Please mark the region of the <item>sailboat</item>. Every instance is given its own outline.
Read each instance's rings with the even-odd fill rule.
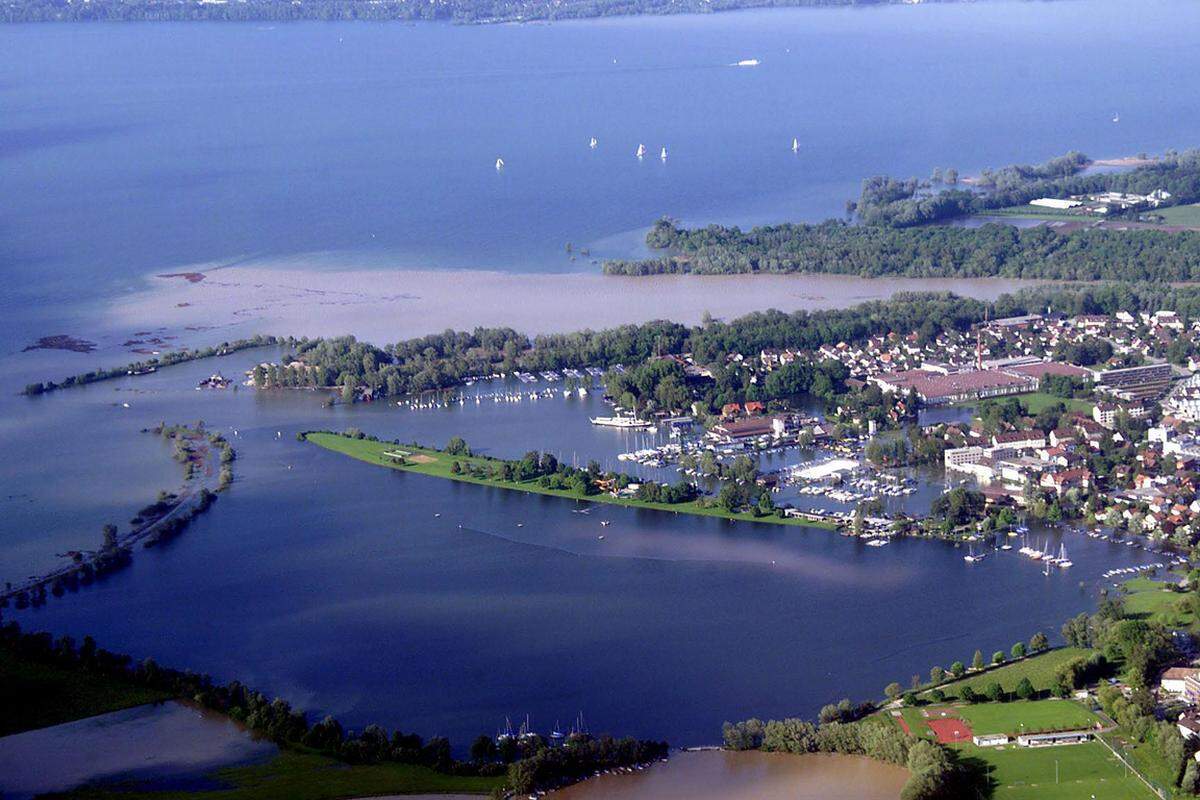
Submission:
[[[1068,568],[1074,564],[1067,556],[1065,548],[1065,543],[1060,548],[1059,556],[1056,564],[1061,568]]]
[[[504,160],[501,158],[497,158],[495,163],[495,167],[497,171],[504,169],[505,164]]]
[[[798,152],[799,146],[798,139],[794,137],[792,141],[791,148],[793,152]]]
[[[973,549],[973,544],[969,548],[969,554],[963,557],[965,562],[974,563],[982,560],[986,555],[982,553],[976,555]]]
[[[594,149],[598,146],[598,142],[595,137],[591,137],[589,144],[590,149]]]
[[[660,159],[665,162],[667,160],[668,156],[667,150],[665,146],[661,150],[660,155]]]
[[[644,158],[646,151],[644,144],[639,144],[636,153],[636,157],[640,159]]]
[[[1115,113],[1112,119],[1113,124],[1114,123],[1119,123],[1120,121],[1120,117],[1119,113]]]

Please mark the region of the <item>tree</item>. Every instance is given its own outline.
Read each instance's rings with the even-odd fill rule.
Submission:
[[[117,536],[118,530],[115,525],[110,523],[104,525],[102,530],[103,538],[103,549],[107,551],[111,551],[115,549],[117,544]]]
[[[448,442],[445,449],[446,453],[452,455],[471,456],[471,451],[464,439],[459,436],[453,436]]]
[[[1200,770],[1195,760],[1189,760],[1185,769],[1180,785],[1181,789],[1186,793],[1195,795],[1200,793]]]
[[[1010,654],[1014,660],[1023,658],[1026,653],[1026,649],[1025,644],[1021,642],[1017,642],[1011,647]]]
[[[973,703],[977,701],[977,695],[970,685],[962,686],[962,688],[959,693],[960,697],[964,702]]]
[[[950,671],[951,675],[956,679],[961,677],[965,672],[965,665],[960,661],[956,661],[951,664]]]
[[[996,665],[1003,664],[1006,659],[1004,652],[998,650],[993,654],[992,659],[992,663]]]
[[[478,761],[491,761],[496,758],[497,750],[494,740],[490,737],[486,735],[479,735],[472,744],[470,750],[471,759]]]
[[[899,683],[895,682],[891,682],[885,688],[885,694],[889,700],[895,701],[901,694],[903,690]]]
[[[1049,646],[1048,640],[1044,633],[1039,631],[1032,636],[1029,643],[1029,650],[1036,653],[1046,650]]]
[[[930,671],[930,682],[936,685],[942,683],[945,679],[945,670],[939,666],[933,666]]]
[[[991,681],[985,689],[985,694],[990,701],[997,702],[1004,698],[1004,691],[999,682]]]
[[[976,650],[973,657],[972,664],[972,669],[977,671],[983,669],[985,665],[983,654],[980,650]]]
[[[1036,690],[1028,677],[1023,677],[1018,684],[1015,692],[1018,697],[1023,700],[1028,700],[1033,698],[1036,694]]]

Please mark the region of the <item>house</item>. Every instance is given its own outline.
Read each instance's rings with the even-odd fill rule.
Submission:
[[[744,404],[744,411],[746,415],[756,415],[764,413],[765,409],[765,405],[761,402],[757,401],[749,401]]]
[[[1200,674],[1192,674],[1184,678],[1184,697],[1189,703],[1196,704],[1200,704]]]
[[[1086,490],[1090,488],[1092,475],[1088,469],[1082,468],[1077,468],[1042,474],[1039,484],[1042,488],[1051,489],[1059,496],[1070,489],[1075,488]]]
[[[985,747],[1007,745],[1011,739],[1007,734],[999,733],[990,734],[974,735],[972,738],[973,743],[977,746]]]
[[[1177,720],[1177,727],[1184,739],[1200,738],[1200,719],[1195,712],[1184,712]]]
[[[1195,677],[1200,671],[1195,669],[1180,667],[1174,667],[1165,671],[1160,680],[1160,691],[1167,694],[1179,695],[1183,695],[1186,689],[1186,685],[1185,681],[1188,676]]]
[[[733,417],[739,415],[742,409],[741,405],[738,403],[728,403],[722,406],[721,413],[721,417]]]

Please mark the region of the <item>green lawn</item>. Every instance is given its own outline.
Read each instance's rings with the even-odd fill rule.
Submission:
[[[0,736],[46,727],[170,698],[169,694],[94,675],[25,661],[6,650],[0,650]]]
[[[70,793],[66,797],[112,800],[275,800],[279,798],[290,800],[320,800],[390,794],[485,794],[502,784],[501,778],[458,777],[442,774],[421,766],[394,764],[349,766],[322,756],[285,751],[267,764],[218,770],[211,777],[226,788],[211,791],[135,792],[128,786],[115,787],[111,790],[83,789]]]
[[[450,472],[453,462],[478,466],[494,465],[500,462],[482,457],[451,456],[431,449],[353,438],[338,434],[320,433],[308,433],[307,440],[319,446],[369,463],[403,471],[509,490],[548,495],[572,500],[611,504],[667,512],[722,518],[730,520],[829,529],[833,526],[793,519],[785,519],[774,516],[756,517],[749,513],[731,513],[717,507],[705,507],[695,501],[676,504],[652,503],[626,498],[620,498],[607,494],[584,495],[567,490],[550,489],[539,486],[534,480],[517,483],[478,478]],[[384,454],[398,451],[411,454],[403,464]]]
[[[983,211],[977,216],[1009,216],[1021,218],[1052,220],[1085,220],[1093,217],[1082,213],[1025,204]]]
[[[1149,619],[1171,627],[1188,627],[1195,623],[1194,615],[1183,607],[1185,594],[1167,590],[1164,582],[1144,577],[1140,577],[1127,581],[1123,584],[1126,594],[1124,600],[1127,614],[1145,619]]]
[[[1200,227],[1200,204],[1190,204],[1157,209],[1151,213],[1162,216],[1165,220],[1166,224],[1184,226],[1195,226]]]
[[[998,681],[1006,691],[1012,692],[1023,677],[1028,677],[1036,690],[1043,691],[1051,688],[1056,670],[1063,664],[1077,657],[1090,655],[1091,651],[1079,648],[1064,647],[1047,651],[1037,655],[976,674],[970,675],[959,680],[939,687],[949,697],[956,697],[963,686],[970,686],[973,691],[982,692],[989,683]]]
[[[1063,403],[1068,410],[1080,411],[1090,414],[1095,405],[1092,401],[1080,399],[1063,398],[1041,392],[1037,392],[1018,396],[1020,400],[1030,415],[1035,415],[1048,406],[1058,403]]]
[[[1006,733],[1013,735],[1025,732],[1068,730],[1091,728],[1098,720],[1095,714],[1071,700],[1049,699],[1043,700],[999,703],[991,702],[956,706],[957,713],[970,724],[973,734]]]
[[[1146,800],[1155,796],[1135,775],[1126,775],[1126,768],[1098,741],[1083,744],[1041,748],[1024,748],[1014,745],[1001,748],[981,748],[968,744],[955,746],[966,760],[979,762],[986,769],[994,787],[990,800],[1089,800],[1093,795],[1099,800]]]

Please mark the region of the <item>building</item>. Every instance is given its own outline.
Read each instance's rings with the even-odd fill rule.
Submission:
[[[944,465],[947,470],[980,463],[986,455],[985,449],[980,446],[968,446],[957,448],[949,448],[944,451]]]
[[[786,423],[781,417],[771,416],[760,416],[735,420],[718,424],[711,429],[710,435],[722,441],[728,442],[741,441],[766,436],[781,438],[786,431]]]
[[[1108,390],[1119,396],[1131,399],[1158,398],[1168,390],[1172,376],[1171,364],[1162,363],[1105,370],[1099,373],[1096,380],[1097,386]]]
[[[992,438],[993,448],[1008,450],[1018,450],[1044,448],[1046,444],[1046,437],[1041,431],[1031,430],[1029,431],[1008,431],[994,434]]]
[[[1160,691],[1167,694],[1178,695],[1183,695],[1186,690],[1186,680],[1189,676],[1195,678],[1199,671],[1195,669],[1179,667],[1174,667],[1165,671],[1160,680]]]
[[[1044,488],[1051,489],[1060,497],[1069,489],[1076,488],[1086,491],[1091,487],[1092,473],[1086,468],[1076,468],[1047,473],[1042,475],[1039,485]]]
[[[919,369],[883,373],[869,379],[885,392],[906,394],[913,390],[925,405],[941,405],[1037,391],[1039,380],[1030,376],[1018,374],[1003,370],[965,369],[958,371],[947,371],[943,365],[924,365]]]
[[[1022,734],[1017,737],[1018,744],[1025,747],[1034,747],[1051,746],[1082,743],[1090,740],[1092,735],[1090,731],[1065,731],[1059,732],[1032,734]]]
[[[1200,704],[1200,674],[1195,674],[1184,677],[1184,696],[1187,701],[1193,705]]]
[[[1051,198],[1039,198],[1030,201],[1028,205],[1059,210],[1069,210],[1083,205],[1083,202],[1078,200]]]
[[[1177,728],[1184,739],[1200,738],[1200,721],[1195,712],[1186,712],[1181,714],[1177,721]]]
[[[973,743],[977,746],[985,747],[1007,745],[1011,738],[1006,734],[998,733],[996,734],[990,734],[974,735],[972,738]]]

